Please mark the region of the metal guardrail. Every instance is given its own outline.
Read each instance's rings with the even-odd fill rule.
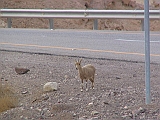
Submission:
[[[53,29],[53,18],[70,19],[94,19],[94,29],[98,29],[98,20],[96,19],[132,19],[141,20],[142,22],[142,31],[144,27],[144,21],[143,23],[144,17],[144,10],[61,10],[43,9],[0,9],[0,17],[3,18],[7,18],[8,20],[8,26],[10,29],[11,25],[11,18],[45,18],[49,19],[50,25],[50,29]],[[149,11],[150,17],[150,19],[157,20],[155,19],[160,19],[160,10],[151,10]]]

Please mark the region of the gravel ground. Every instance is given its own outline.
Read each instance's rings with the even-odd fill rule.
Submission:
[[[83,58],[82,65],[89,64],[94,65],[96,69],[95,84],[95,90],[89,89],[89,91],[80,92],[80,80],[78,75],[78,71],[75,69],[74,62],[80,57],[51,55],[28,53],[5,51],[0,51],[0,68],[1,72],[0,75],[2,84],[10,84],[14,89],[18,97],[19,101],[19,105],[15,108],[13,108],[0,114],[0,120],[39,120],[43,119],[48,120],[133,120],[140,120],[138,119],[147,120],[156,120],[160,119],[160,73],[159,75],[160,68],[160,64],[151,64],[151,87],[152,103],[149,105],[145,105],[145,78],[144,63],[136,61],[129,61],[113,60],[105,59]],[[42,90],[44,83],[51,82],[58,82],[58,90],[56,91],[44,93]],[[15,71],[15,67],[21,67],[31,69],[28,73],[21,75],[17,75]],[[91,82],[88,82],[88,86],[91,87]]]

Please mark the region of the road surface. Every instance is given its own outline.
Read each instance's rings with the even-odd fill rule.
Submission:
[[[28,52],[49,54],[64,55],[95,58],[114,59],[132,61],[137,61],[144,62],[144,53],[145,49],[144,44],[145,46],[144,37],[144,32],[142,31],[133,32],[121,31],[111,31],[89,30],[59,30],[37,29],[15,29],[1,28],[0,31],[0,49],[3,50],[8,50]],[[160,32],[151,32],[150,40],[151,56],[151,62],[158,63],[160,63]]]

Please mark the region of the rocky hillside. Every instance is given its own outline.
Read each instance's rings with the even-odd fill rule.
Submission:
[[[75,0],[70,0],[66,1],[62,0],[15,0],[2,0],[0,6],[2,8],[30,8],[37,9],[35,8],[48,9],[98,9],[143,9],[143,4],[144,0]],[[139,20],[131,20],[125,19],[127,20],[121,19],[122,20],[112,19],[102,19],[98,21],[98,29],[101,30],[117,30],[136,31],[141,30],[141,21]],[[93,27],[93,20],[81,19],[55,19],[54,21],[54,25],[55,29],[92,29]],[[48,28],[49,24],[49,23],[48,19],[22,18],[12,19],[12,27],[15,28]],[[160,30],[160,26],[157,24],[160,24],[160,20],[155,20],[150,22],[150,29],[153,31],[158,31]],[[160,5],[158,0],[150,0],[150,9],[159,9]],[[6,27],[6,19],[0,19],[0,27]]]

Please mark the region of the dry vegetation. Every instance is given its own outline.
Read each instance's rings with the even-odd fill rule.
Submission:
[[[16,107],[18,103],[18,100],[14,92],[13,93],[13,88],[11,86],[7,85],[2,85],[0,81],[0,112],[2,112],[8,110],[8,109]]]

